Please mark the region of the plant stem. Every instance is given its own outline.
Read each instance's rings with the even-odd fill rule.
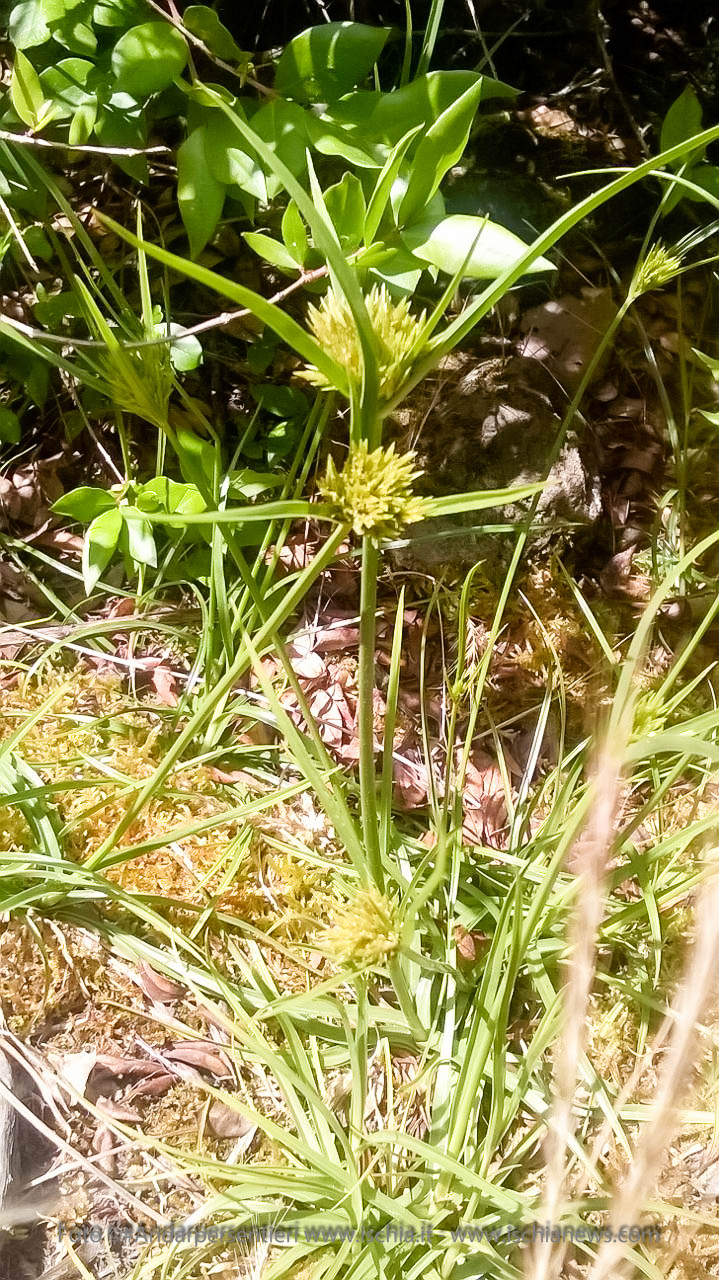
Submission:
[[[358,693],[359,774],[362,830],[367,857],[368,878],[382,891],[384,883],[379,838],[374,749],[374,700],[377,580],[379,561],[377,545],[370,537],[364,537],[362,550]]]

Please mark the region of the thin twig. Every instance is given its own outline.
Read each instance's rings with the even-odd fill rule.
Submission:
[[[160,14],[165,20],[179,31],[189,43],[195,46],[220,68],[240,79],[243,85],[248,84],[259,92],[269,97],[276,97],[275,92],[218,56],[198,37],[193,34],[184,24],[172,0],[168,0],[170,14],[155,0],[146,0],[150,7]]]
[[[129,157],[158,154],[171,154],[171,148],[161,145],[145,148],[128,148],[108,146],[96,146],[88,144],[70,144],[66,142],[41,138],[31,134],[20,134],[5,130],[0,130],[0,141],[14,143],[48,149],[105,155],[113,155]]]
[[[170,345],[180,342],[189,336],[193,336],[213,329],[226,326],[235,321],[248,318],[254,314],[250,307],[237,310],[226,311],[188,328],[184,328],[181,333],[164,335],[154,338],[118,344],[120,350],[129,351],[164,345]],[[2,316],[4,323],[15,329],[28,339],[47,342],[71,348],[94,349],[106,349],[108,344],[98,339],[84,339],[49,333],[25,324],[9,316]],[[267,299],[270,304],[277,304],[305,285],[327,276],[328,270],[325,266],[303,274],[290,284]]]

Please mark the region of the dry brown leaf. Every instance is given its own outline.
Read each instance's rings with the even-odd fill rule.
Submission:
[[[133,979],[148,998],[158,1003],[169,1003],[181,998],[186,993],[186,987],[170,980],[158,973],[145,962],[140,962],[137,967],[137,974],[133,975]]]
[[[257,1125],[242,1115],[236,1110],[220,1100],[214,1100],[208,1111],[208,1123],[214,1134],[221,1138],[238,1138],[257,1131]]]
[[[174,707],[178,705],[178,698],[175,691],[176,685],[176,679],[174,674],[167,665],[160,664],[153,670],[151,679],[159,700],[163,705]]]
[[[157,1097],[162,1095],[175,1083],[176,1077],[164,1070],[158,1069],[157,1074],[144,1078],[130,1088],[123,1097],[126,1102],[138,1097]]]
[[[116,1171],[116,1162],[115,1149],[118,1141],[111,1131],[104,1124],[100,1124],[95,1133],[92,1144],[92,1149],[97,1155],[96,1163],[108,1176],[113,1177]]]
[[[483,752],[475,751],[467,765],[463,794],[463,836],[469,843],[486,845],[490,847],[501,848],[506,846],[506,833],[504,829],[507,819],[506,797],[501,773],[495,762]]]
[[[96,1105],[99,1111],[105,1114],[110,1118],[124,1122],[133,1123],[142,1122],[143,1118],[138,1110],[130,1106],[122,1100],[114,1100],[109,1098],[101,1097],[96,1100]]]
[[[171,1062],[175,1061],[190,1066],[207,1071],[218,1078],[232,1078],[232,1073],[227,1058],[213,1041],[185,1041],[176,1044],[163,1051],[163,1056]]]

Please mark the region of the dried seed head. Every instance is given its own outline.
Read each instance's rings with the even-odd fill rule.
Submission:
[[[376,538],[390,538],[397,535],[405,525],[421,519],[423,512],[423,501],[412,493],[412,484],[422,472],[414,468],[415,452],[395,456],[394,445],[369,451],[366,441],[351,445],[343,470],[338,471],[330,457],[324,477],[318,484],[319,493],[339,521],[350,525],[358,535],[369,535]]]
[[[380,286],[374,285],[365,298],[365,304],[377,342],[380,386],[383,397],[388,398],[396,391],[406,373],[406,361],[416,342],[419,330],[424,320],[424,313],[418,318],[411,313],[407,298],[394,303],[384,284]],[[360,340],[352,313],[345,299],[337,296],[330,288],[317,307],[310,305],[308,309],[308,325],[319,344],[346,370],[350,383],[358,385],[362,382],[363,360]],[[325,375],[310,365],[301,376],[316,386],[324,387],[329,384]]]
[[[339,963],[362,969],[369,969],[383,964],[398,952],[400,935],[400,919],[397,901],[381,893],[375,886],[365,889],[360,889],[352,900],[335,912],[335,924],[325,937],[332,957]]]

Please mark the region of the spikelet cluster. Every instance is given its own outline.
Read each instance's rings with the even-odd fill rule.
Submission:
[[[418,318],[412,314],[407,298],[394,303],[384,284],[373,286],[365,298],[365,304],[377,344],[379,377],[382,396],[386,399],[393,395],[405,376],[408,358],[416,343],[419,330],[424,320],[424,313]],[[363,358],[360,340],[354,319],[347,301],[329,289],[318,306],[309,305],[307,316],[308,326],[319,344],[347,372],[349,383],[359,386],[363,375]],[[325,387],[329,385],[326,376],[313,366],[308,366],[301,375],[315,386]]]
[[[413,483],[421,473],[414,465],[415,453],[394,454],[394,445],[370,451],[366,441],[351,445],[347,460],[340,471],[329,458],[325,474],[318,485],[319,494],[331,509],[331,515],[341,523],[349,524],[359,536],[367,535],[377,539],[397,536],[404,526],[422,518],[424,504],[413,492]]]
[[[363,970],[383,965],[398,952],[400,940],[400,916],[397,902],[379,891],[375,886],[357,890],[356,896],[335,912],[335,924],[324,937],[332,957],[337,963]]]

